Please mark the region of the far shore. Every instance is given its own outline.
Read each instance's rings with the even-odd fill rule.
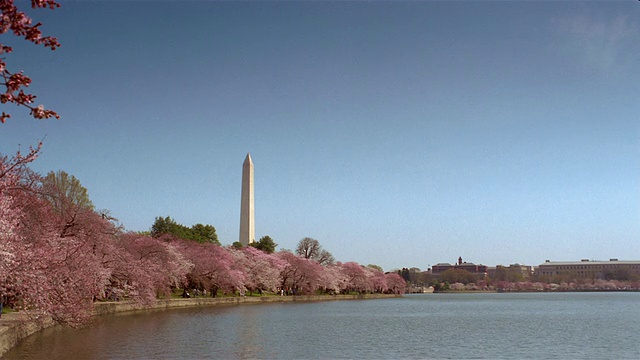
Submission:
[[[462,290],[442,290],[432,292],[435,294],[453,294],[457,293],[461,294],[476,293],[565,293],[582,292],[580,293],[589,292],[640,292],[640,290],[634,289],[567,289],[545,290],[505,290],[501,289],[493,290],[468,290],[464,289]]]
[[[401,298],[402,294],[354,294],[350,295],[307,295],[285,296],[252,296],[244,297],[240,296],[230,297],[202,298],[176,299],[158,299],[155,305],[143,307],[132,302],[127,301],[115,302],[94,302],[94,316],[101,316],[124,313],[133,313],[154,310],[162,310],[195,307],[245,305],[273,303],[307,302],[345,300],[357,300],[391,298]],[[58,324],[50,318],[38,321],[30,319],[24,312],[3,313],[0,319],[0,357],[24,339],[44,329]]]

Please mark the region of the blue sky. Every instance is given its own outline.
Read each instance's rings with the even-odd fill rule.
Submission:
[[[214,224],[223,245],[238,240],[242,161],[249,151],[255,164],[256,236],[270,235],[282,248],[293,249],[302,237],[314,237],[339,260],[378,264],[386,270],[401,267],[421,267],[457,259],[490,265],[517,263],[536,265],[546,260],[640,259],[640,127],[639,122],[640,6],[633,2],[170,2],[67,2],[58,11],[30,11],[45,34],[57,36],[63,46],[53,53],[6,34],[1,41],[15,46],[7,61],[9,69],[22,70],[34,80],[30,88],[42,104],[59,112],[61,120],[35,121],[25,111],[11,106],[12,119],[0,126],[0,153],[9,154],[45,138],[42,155],[32,166],[41,173],[61,169],[79,178],[98,209],[108,209],[128,230],[148,230],[156,216],[169,216],[188,226],[197,223]]]

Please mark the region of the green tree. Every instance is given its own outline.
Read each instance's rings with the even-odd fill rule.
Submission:
[[[200,223],[193,225],[191,229],[193,240],[201,243],[208,242],[219,243],[215,228],[211,225],[204,225]]]
[[[384,272],[382,267],[374,264],[368,264],[367,267],[375,269],[379,271]]]
[[[231,246],[236,249],[241,249],[243,248],[243,244],[241,242],[237,241],[236,241],[234,242],[233,242]]]
[[[150,230],[152,236],[156,238],[164,234],[174,234],[175,230],[178,225],[171,217],[167,216],[168,217],[156,217],[153,225]]]
[[[418,285],[421,271],[420,270],[419,268],[413,267],[409,269],[409,282],[414,285]]]
[[[467,271],[462,269],[450,268],[440,274],[440,280],[450,284],[453,283],[464,283],[462,284],[475,283],[477,280],[477,276]]]
[[[424,285],[428,285],[434,283],[436,279],[435,280],[435,276],[432,273],[428,271],[424,271],[419,274],[418,280],[418,284]]]
[[[209,242],[213,243],[220,244],[217,236],[215,227],[211,225],[196,224],[190,228],[178,223],[173,219],[168,216],[166,217],[156,217],[153,225],[150,230],[152,236],[157,238],[164,234],[169,234],[187,240],[193,240],[200,243],[205,243]]]
[[[72,175],[60,170],[56,172],[51,171],[42,179],[41,186],[41,191],[44,196],[53,206],[55,210],[62,213],[70,207],[76,207],[93,210],[94,206],[89,197],[87,189],[81,185],[80,181]]]
[[[60,224],[60,237],[64,237],[75,234],[77,222],[80,214],[93,212],[94,205],[89,198],[87,189],[81,185],[79,180],[63,171],[53,172],[47,174],[41,181],[40,186],[38,190],[41,196],[49,202],[54,210],[60,215],[62,220]]]
[[[410,282],[411,282],[411,273],[410,269],[406,268],[402,268],[402,269],[397,271],[398,275],[402,277],[405,281]]]
[[[519,282],[524,280],[524,276],[516,269],[510,267],[506,267],[498,265],[495,272],[494,278],[492,280],[496,282],[500,281],[513,282]]]
[[[252,246],[269,254],[270,254],[274,253],[278,244],[274,242],[274,241],[269,235],[261,237],[257,242],[250,243],[250,246]]]

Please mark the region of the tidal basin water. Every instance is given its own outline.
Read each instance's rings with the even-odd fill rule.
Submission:
[[[91,326],[78,330],[60,327],[51,328],[29,338],[5,355],[2,359],[234,359],[238,358],[323,359],[347,358],[368,359],[640,359],[640,293],[522,293],[436,294],[407,295],[403,298],[389,299],[270,304],[184,309],[102,317]]]

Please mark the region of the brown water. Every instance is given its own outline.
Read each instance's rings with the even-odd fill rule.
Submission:
[[[80,330],[58,327],[49,329],[28,339],[5,355],[3,359],[228,359],[244,358],[313,359],[339,358],[394,359],[399,358],[500,359],[598,359],[611,358],[640,359],[640,293],[535,293],[531,294],[438,294],[410,295],[397,299],[249,305],[243,306],[196,308],[103,317],[93,325]]]

